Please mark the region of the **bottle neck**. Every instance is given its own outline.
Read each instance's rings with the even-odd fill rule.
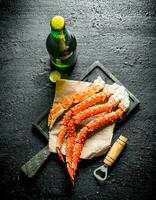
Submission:
[[[66,28],[65,28],[62,30],[57,31],[52,29],[51,33],[52,37],[56,39],[56,40],[59,39],[57,40],[64,39],[65,40],[67,38],[68,34]]]

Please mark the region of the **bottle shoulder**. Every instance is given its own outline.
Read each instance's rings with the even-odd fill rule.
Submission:
[[[62,52],[62,47],[61,47],[63,44],[63,47],[67,46],[69,51],[74,51],[76,49],[77,45],[76,39],[75,36],[68,31],[67,31],[65,36],[64,34],[64,39],[62,40],[63,39],[54,38],[51,32],[50,34],[49,34],[46,41],[46,46],[49,52],[50,50],[51,54],[53,50],[57,50],[57,51],[61,50]],[[64,49],[66,49],[65,47]]]
[[[54,41],[53,40],[53,39],[51,35],[51,33],[49,33],[48,37],[47,35],[46,43]]]
[[[68,31],[68,39],[67,39],[69,46],[72,46],[75,50],[77,46],[77,43],[76,38],[74,34],[70,33],[70,31]]]

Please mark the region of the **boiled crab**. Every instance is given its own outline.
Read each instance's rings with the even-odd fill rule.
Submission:
[[[99,128],[115,121],[123,116],[124,112],[126,112],[129,106],[129,98],[125,88],[116,84],[110,85],[106,85],[99,77],[94,83],[88,90],[78,93],[76,93],[63,99],[51,109],[49,114],[48,121],[49,128],[52,129],[53,125],[58,117],[63,114],[64,114],[63,118],[58,136],[57,146],[56,148],[59,155],[60,159],[64,161],[64,158],[61,149],[66,135],[67,135],[66,152],[66,158],[67,168],[73,184],[74,184],[74,180],[75,174],[77,169],[80,156],[87,137],[89,135]],[[76,126],[85,120],[97,114],[101,114],[96,118],[92,120],[88,123],[76,134]]]

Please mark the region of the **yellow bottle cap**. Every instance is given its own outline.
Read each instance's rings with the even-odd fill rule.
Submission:
[[[52,18],[50,22],[51,28],[55,30],[59,30],[63,29],[65,24],[64,19],[64,18],[60,16],[56,16]]]
[[[60,79],[61,79],[61,74],[57,71],[52,71],[50,74],[49,78],[51,82],[55,82]]]

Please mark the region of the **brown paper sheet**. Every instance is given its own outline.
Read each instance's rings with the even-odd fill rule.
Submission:
[[[115,125],[115,123],[99,129],[86,140],[83,150],[81,154],[80,158],[85,159],[90,159],[94,157],[97,157],[101,155],[105,154],[111,143],[113,132]],[[61,79],[56,82],[56,87],[54,100],[54,104],[56,104],[59,100],[68,95],[70,95],[76,92],[84,91],[85,90],[89,87],[90,87],[92,83],[80,81],[67,80]],[[56,147],[58,134],[60,127],[60,123],[62,119],[62,116],[61,118],[57,120],[51,131],[49,133],[49,151],[55,153],[56,153]],[[66,140],[65,139],[62,149],[62,153],[65,155]],[[84,125],[87,121],[86,119],[85,123],[79,125],[78,129]],[[90,118],[89,121],[91,120]]]

